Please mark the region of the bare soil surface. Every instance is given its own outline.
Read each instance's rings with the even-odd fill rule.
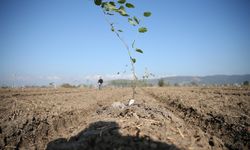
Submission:
[[[135,104],[128,106],[128,102],[131,97],[132,91],[128,88],[107,88],[99,91],[94,89],[81,88],[77,89],[71,88],[64,88],[54,89],[44,88],[16,89],[0,89],[0,149],[44,149],[51,150],[58,149],[62,150],[71,149],[177,149],[202,149],[206,150],[213,149],[250,149],[250,89],[230,87],[225,88],[179,87],[169,87],[161,88],[152,87],[148,88],[136,88]],[[123,103],[122,107],[115,107],[114,103],[119,104]]]

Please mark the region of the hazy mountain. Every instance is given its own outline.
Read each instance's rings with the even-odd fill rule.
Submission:
[[[248,75],[220,75],[202,76],[182,76],[164,77],[162,78],[166,84],[167,83],[172,84],[172,85],[177,83],[178,84],[189,84],[193,83],[202,84],[239,84],[243,83],[245,81],[250,81],[250,74],[246,74]],[[147,81],[152,84],[157,84],[159,80],[160,79],[152,79]]]

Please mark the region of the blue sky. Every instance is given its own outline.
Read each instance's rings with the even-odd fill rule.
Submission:
[[[92,0],[11,0],[0,0],[0,84],[6,84],[17,82],[20,84],[46,84],[51,81],[58,82],[82,82],[87,80],[96,79],[100,75],[107,79],[124,77],[125,78],[130,76],[130,68],[126,66],[129,62],[126,50],[122,44],[110,30],[109,26],[106,22],[100,9],[94,5]],[[115,25],[123,30],[122,36],[127,42],[130,45],[135,38],[136,46],[144,50],[144,54],[138,54],[133,52],[133,56],[137,58],[136,68],[138,76],[142,75],[146,67],[151,72],[158,76],[181,75],[195,75],[232,74],[250,74],[250,0],[148,0],[144,1],[140,0],[126,1],[135,3],[136,9],[130,9],[129,12],[144,20],[142,24],[148,28],[149,32],[142,34],[137,33],[135,28],[128,24],[126,18],[122,17],[118,15],[110,18],[115,24]],[[149,18],[142,18],[143,11],[152,11],[152,16]],[[117,72],[122,72],[126,69],[126,74],[120,75],[116,75]]]

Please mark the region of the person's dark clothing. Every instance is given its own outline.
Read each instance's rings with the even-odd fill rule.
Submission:
[[[98,83],[102,84],[103,83],[103,79],[99,79],[98,82]]]
[[[98,82],[98,86],[99,90],[101,90],[102,82],[103,84],[103,79],[99,79]]]

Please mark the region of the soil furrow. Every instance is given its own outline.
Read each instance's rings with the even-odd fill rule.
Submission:
[[[180,100],[176,99],[170,99],[169,97],[159,96],[149,91],[145,91],[155,99],[164,104],[165,107],[170,110],[175,114],[183,119],[188,122],[201,128],[204,132],[208,132],[209,134],[214,135],[219,138],[222,139],[225,145],[228,149],[240,149],[249,148],[250,134],[247,126],[243,126],[239,124],[232,124],[225,121],[224,116],[223,116],[219,114],[212,113],[204,114],[199,113],[195,108],[186,106],[182,104]]]

